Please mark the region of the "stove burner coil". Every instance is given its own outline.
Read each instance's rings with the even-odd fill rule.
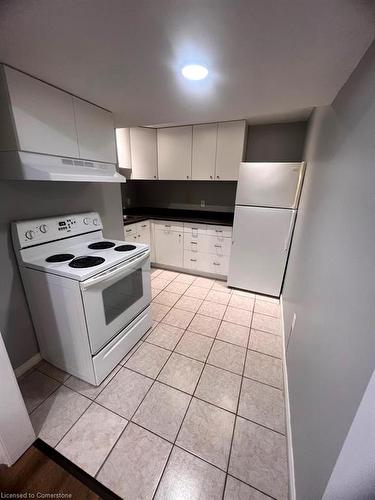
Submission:
[[[55,263],[62,262],[74,259],[74,256],[75,255],[66,253],[67,254],[57,254],[50,256],[46,258],[46,262]]]
[[[96,266],[102,264],[105,260],[104,258],[95,256],[81,256],[83,257],[78,257],[71,261],[68,265],[73,268],[84,268]]]
[[[98,241],[100,242],[95,242],[91,244],[88,245],[88,248],[91,249],[106,249],[111,248],[115,246],[115,243],[108,241]]]
[[[122,252],[130,251],[136,249],[136,247],[135,245],[127,244],[123,244],[125,245],[121,245],[114,248],[115,251]]]

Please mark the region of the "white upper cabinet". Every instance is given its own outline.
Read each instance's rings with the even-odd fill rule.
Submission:
[[[240,163],[243,159],[246,125],[246,121],[242,120],[238,121],[223,122],[218,124],[217,142],[216,161],[216,169],[215,176],[216,180],[238,180],[239,167]]]
[[[12,112],[20,150],[69,157],[78,158],[78,148],[73,107],[72,96],[49,85],[11,68],[4,67]]]
[[[157,172],[158,168],[157,161],[157,134],[156,129],[139,127],[130,128],[130,141],[131,155],[132,179],[157,179]]]
[[[130,169],[132,168],[131,156],[130,141],[130,128],[116,128],[116,139],[118,162],[119,168]]]
[[[187,180],[191,179],[192,138],[192,126],[180,126],[182,127],[161,128],[157,130],[158,165],[159,179],[174,180]]]
[[[215,165],[216,157],[217,135],[218,123],[212,123],[210,124],[194,125],[193,130],[192,166],[192,180],[211,180],[215,179]]]
[[[74,97],[73,99],[78,139],[80,158],[101,162],[116,163],[116,156],[115,135],[113,119],[113,114],[105,110],[80,99]]]

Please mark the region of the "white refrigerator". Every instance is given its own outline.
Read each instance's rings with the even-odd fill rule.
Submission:
[[[240,166],[236,196],[232,246],[228,279],[228,286],[274,296],[280,295],[285,270],[295,222],[305,167],[305,163],[251,163],[242,162]]]

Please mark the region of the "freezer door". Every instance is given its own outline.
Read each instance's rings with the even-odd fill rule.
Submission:
[[[268,207],[293,208],[297,208],[304,171],[304,162],[296,163],[250,163],[242,162],[240,166],[238,183],[236,197],[236,205],[246,205]]]
[[[228,280],[228,285],[233,287],[274,296],[280,296],[281,287],[296,214],[296,210],[253,207],[241,207],[235,209],[233,233],[233,239]]]

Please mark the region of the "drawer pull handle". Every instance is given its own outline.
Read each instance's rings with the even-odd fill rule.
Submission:
[[[220,266],[220,263],[214,262],[212,263],[216,266]]]
[[[193,245],[197,245],[197,242],[190,241],[192,242],[189,242]]]
[[[222,245],[214,245],[216,249],[217,248],[222,248]]]
[[[198,260],[196,259],[190,259],[190,261],[195,262]]]
[[[220,230],[216,229],[215,231],[218,233],[222,233],[223,231],[224,230]]]
[[[164,226],[167,228],[170,228],[172,226],[170,225],[165,224]]]
[[[145,225],[140,226],[143,228],[147,227],[146,223]]]
[[[131,232],[133,230],[131,229],[127,229],[126,232]]]

